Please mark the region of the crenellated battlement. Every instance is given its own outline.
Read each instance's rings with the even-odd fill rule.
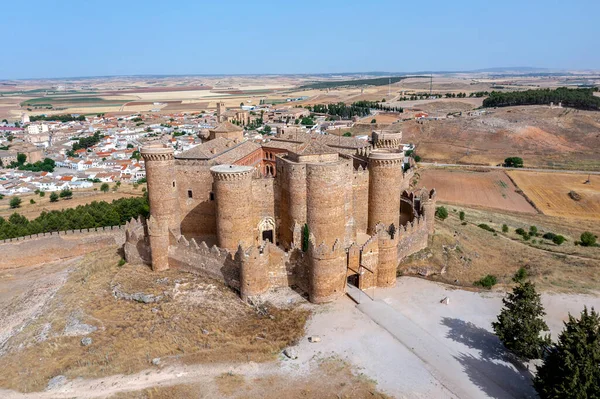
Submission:
[[[319,245],[315,245],[313,236],[309,241],[308,252],[309,256],[314,258],[321,259],[326,259],[333,258],[341,256],[345,256],[346,252],[343,245],[343,241],[337,238],[334,243],[331,247],[327,245],[323,242]]]

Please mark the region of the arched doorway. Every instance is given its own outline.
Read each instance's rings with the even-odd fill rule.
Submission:
[[[259,242],[268,241],[275,244],[275,221],[272,217],[267,217],[262,219],[258,225],[259,238]]]

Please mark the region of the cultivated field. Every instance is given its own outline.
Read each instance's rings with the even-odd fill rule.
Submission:
[[[417,187],[436,188],[438,200],[444,202],[458,204],[479,206],[507,210],[516,212],[535,213],[537,212],[517,190],[515,186],[503,171],[493,170],[487,170],[477,171],[446,169],[431,168],[418,170],[418,177]]]
[[[529,199],[534,202],[537,208],[547,215],[574,218],[579,218],[595,220],[600,220],[600,175],[590,175],[590,184],[584,184],[589,176],[585,174],[548,173],[524,171],[509,171],[508,173],[514,181]],[[572,199],[569,194],[572,190],[582,198],[576,200]]]

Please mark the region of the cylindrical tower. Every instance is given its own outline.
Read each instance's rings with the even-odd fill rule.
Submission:
[[[248,166],[230,165],[217,165],[210,168],[213,178],[213,185],[217,207],[216,218],[218,246],[236,252],[240,243],[244,249],[254,244],[252,209],[252,174],[254,169]]]
[[[247,253],[239,249],[237,250],[236,257],[240,264],[240,296],[245,301],[251,298],[265,293],[269,288],[270,283],[268,269],[267,265],[260,261],[260,257],[266,255],[262,254],[259,254],[257,248],[253,248]]]
[[[150,220],[149,229],[152,263],[153,270],[164,270],[168,268],[169,229],[177,236],[180,234],[180,215],[175,176],[173,149],[162,145],[150,145],[142,148],[141,153],[145,163],[151,219]]]
[[[387,226],[394,224],[397,228],[399,224],[401,187],[403,176],[402,166],[403,160],[403,152],[389,152],[381,150],[377,150],[372,152],[369,156],[369,193],[368,216],[368,226],[367,233],[371,235],[375,234],[377,224],[381,223]]]
[[[340,241],[332,246],[323,244],[316,246],[311,242],[309,245],[308,255],[309,265],[309,300],[313,303],[323,303],[331,301],[337,298],[345,293],[346,276],[347,266],[347,256]]]
[[[390,237],[390,235],[385,231],[380,231],[378,239],[379,252],[378,256],[377,279],[377,287],[393,287],[395,284],[397,275],[398,259],[398,240]]]
[[[328,163],[307,164],[306,181],[307,224],[310,232],[314,237],[315,245],[325,244],[331,247],[336,240],[344,243],[345,233],[345,211],[346,185],[351,186],[351,181],[346,180],[346,175],[344,171],[344,162]]]

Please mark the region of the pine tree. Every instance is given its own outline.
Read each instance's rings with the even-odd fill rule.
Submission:
[[[579,320],[569,314],[569,321],[565,323],[565,327],[559,336],[557,345],[544,361],[543,365],[539,369],[533,384],[542,399],[567,398],[600,398],[600,315],[592,309],[590,313],[585,307]]]
[[[496,334],[507,349],[516,355],[524,359],[536,359],[541,357],[544,344],[548,345],[550,342],[549,336],[541,337],[540,334],[543,331],[548,331],[548,327],[543,318],[545,312],[541,303],[540,296],[535,290],[534,284],[527,282],[521,282],[503,300],[504,307],[498,317],[498,321],[491,324]]]

